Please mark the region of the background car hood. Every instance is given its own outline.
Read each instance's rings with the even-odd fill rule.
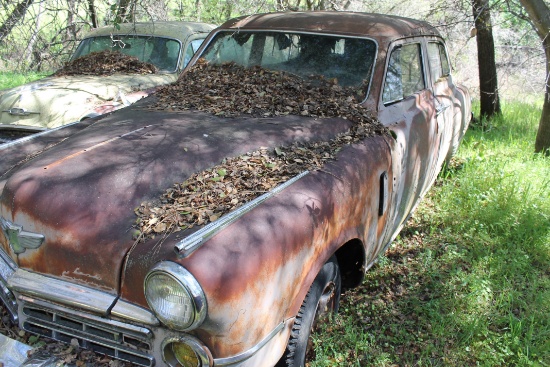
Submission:
[[[262,146],[273,147],[300,141],[327,140],[350,127],[350,121],[342,119],[318,119],[290,116],[273,119],[258,119],[252,118],[226,119],[195,111],[172,113],[146,110],[144,101],[100,119],[66,140],[4,174],[6,181],[0,200],[0,215],[6,220],[23,227],[24,231],[43,234],[46,241],[37,249],[28,249],[17,256],[4,238],[0,238],[1,245],[21,267],[85,284],[111,292],[117,292],[125,255],[133,244],[132,225],[136,218],[133,210],[144,201],[154,199],[176,182],[182,182],[192,174],[217,164],[225,157],[239,155]]]
[[[30,126],[42,128],[53,128],[61,125],[79,120],[97,107],[105,104],[118,106],[133,103],[145,95],[141,94],[132,95],[131,93],[148,89],[156,86],[170,83],[176,80],[178,75],[174,74],[116,74],[108,76],[71,76],[49,77],[18,87],[6,90],[0,93],[0,124],[9,124]],[[25,116],[19,116],[11,115],[8,111],[14,108],[25,109],[29,114]]]

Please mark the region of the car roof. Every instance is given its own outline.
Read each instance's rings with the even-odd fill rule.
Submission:
[[[362,37],[368,37],[376,39],[382,44],[399,38],[423,35],[431,35],[440,36],[439,32],[427,22],[403,17],[380,14],[353,12],[321,11],[311,11],[309,12],[283,12],[252,15],[231,19],[220,26],[220,29],[247,29],[293,31],[338,34]]]
[[[163,21],[157,21],[155,22],[145,22],[125,23],[119,24],[119,28],[113,25],[97,28],[89,32],[84,38],[87,38],[99,36],[108,36],[113,34],[120,35],[127,35],[131,34],[142,35],[151,35],[167,37],[185,40],[189,34],[196,33],[207,33],[216,27],[211,24],[196,22],[185,22],[173,21],[169,22]]]

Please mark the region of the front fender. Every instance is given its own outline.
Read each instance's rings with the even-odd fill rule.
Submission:
[[[183,237],[174,234],[167,238],[157,238],[136,246],[129,257],[122,286],[122,299],[147,307],[143,294],[142,282],[135,280],[143,279],[150,268],[161,260],[172,260],[182,265],[196,278],[206,294],[208,314],[203,324],[191,333],[207,345],[215,359],[227,359],[254,348],[267,334],[295,316],[318,271],[339,247],[351,239],[360,239],[367,247],[365,251],[373,259],[383,247],[382,241],[386,223],[386,212],[380,214],[380,177],[390,169],[391,155],[384,136],[376,136],[343,148],[335,161],[326,164],[322,170],[309,173],[279,193],[244,214],[235,222],[221,230],[187,257],[180,258],[174,251],[174,244]]]

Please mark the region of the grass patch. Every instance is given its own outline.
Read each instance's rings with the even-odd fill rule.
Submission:
[[[533,154],[535,136],[540,115],[540,105],[517,103],[504,103],[502,117],[470,129],[452,166],[443,170],[437,182],[400,235],[380,260],[367,274],[362,286],[343,294],[340,313],[333,324],[315,337],[316,360],[309,363],[310,367],[339,366],[550,366],[550,158]]]
[[[51,74],[52,73],[47,73],[41,72],[43,73],[34,72],[22,73],[4,72],[0,72],[0,90],[8,89],[43,78]]]

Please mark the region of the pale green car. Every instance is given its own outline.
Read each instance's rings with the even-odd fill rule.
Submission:
[[[118,73],[107,76],[85,75],[63,76],[52,76],[8,90],[0,91],[0,143],[8,141],[15,137],[50,129],[113,111],[131,104],[148,95],[154,87],[170,83],[176,80],[204,39],[215,26],[209,24],[190,22],[123,23],[117,28],[110,26],[94,29],[81,42],[71,60],[99,51],[116,50],[155,65],[158,71],[153,74],[132,74]]]

